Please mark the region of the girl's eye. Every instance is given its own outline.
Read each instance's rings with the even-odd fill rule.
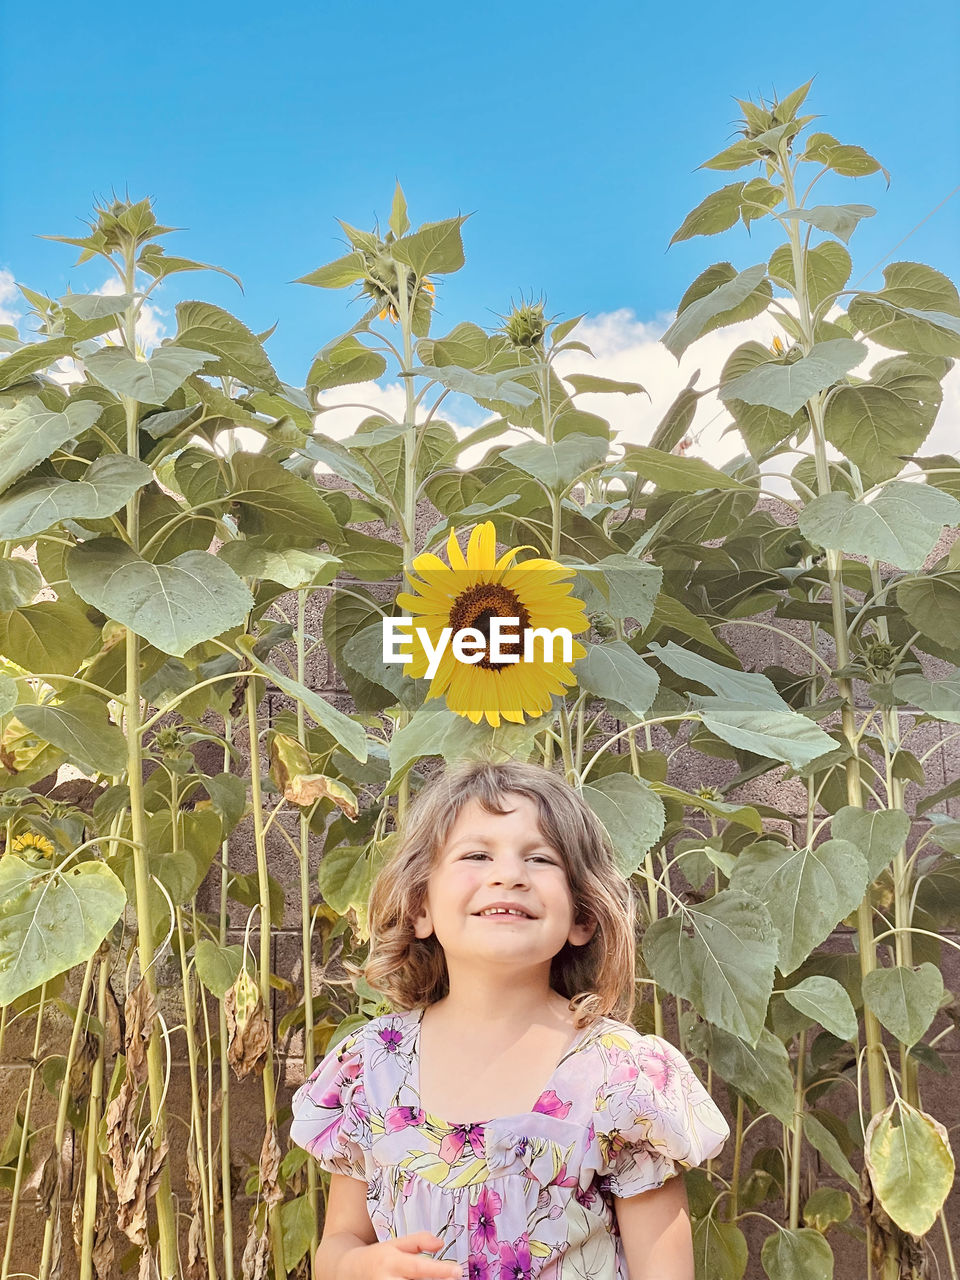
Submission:
[[[464,856],[466,861],[467,860],[479,857],[484,858],[490,856],[483,852],[478,851]],[[556,865],[553,859],[548,857],[545,855],[532,855],[536,858],[551,865]]]

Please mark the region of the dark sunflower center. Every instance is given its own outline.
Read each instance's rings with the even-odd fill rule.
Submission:
[[[516,663],[492,662],[489,655],[491,619],[495,616],[519,619],[519,625],[507,628],[501,639],[500,648],[504,655],[516,655],[522,660],[523,654],[522,635],[531,622],[529,612],[512,590],[498,583],[480,583],[465,590],[455,600],[449,613],[449,624],[455,633],[462,628],[473,627],[483,635],[487,643],[487,651],[476,665],[489,670],[498,670]]]

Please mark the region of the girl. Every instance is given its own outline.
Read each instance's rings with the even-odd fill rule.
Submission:
[[[374,1280],[455,1277],[484,1280],[694,1280],[693,1254],[684,1183],[677,1173],[717,1154],[730,1130],[683,1056],[664,1040],[633,1029],[636,909],[632,886],[619,872],[604,826],[570,785],[537,764],[463,764],[423,788],[411,808],[398,850],[374,883],[370,904],[371,951],[363,972],[398,1012],[374,1018],[339,1041],[294,1095],[291,1137],[332,1173],[323,1236],[315,1260],[317,1280]]]

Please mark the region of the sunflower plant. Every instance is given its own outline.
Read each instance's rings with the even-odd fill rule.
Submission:
[[[882,289],[851,289],[850,241],[869,206],[809,202],[815,185],[886,174],[866,150],[810,128],[805,86],[775,102],[745,101],[739,138],[702,167],[745,176],[712,192],[680,223],[673,244],[767,219],[783,236],[767,262],[711,265],[687,289],[662,342],[678,358],[706,334],[742,321],[757,328],[728,354],[717,391],[744,453],[718,469],[696,455],[694,421],[706,392],[690,381],[643,444],[621,438],[581,397],[647,394],[639,383],[564,372],[566,352],[590,353],[575,318],[550,316],[544,298],[513,304],[492,332],[468,321],[434,333],[442,277],[464,266],[463,216],[412,226],[398,185],[385,232],[343,225],[349,251],[301,281],[358,292],[360,319],[317,351],[300,388],[280,380],[260,335],[222,308],[190,298],[176,304],[177,333],[145,352],[136,325],[150,297],[206,264],[167,253],[150,201],[102,202],[84,237],[56,237],[117,274],[121,294],[25,292],[36,331],[0,330],[0,823],[0,1042],[32,1015],[25,1101],[4,1141],[11,1208],[0,1280],[9,1275],[24,1179],[35,1172],[45,1220],[40,1258],[19,1267],[48,1280],[64,1230],[59,1157],[74,1128],[81,1275],[105,1266],[109,1219],[129,1242],[122,1270],[287,1276],[316,1248],[327,1183],[303,1151],[285,1149],[280,1060],[293,1035],[306,1072],[335,1037],[384,1009],[375,990],[343,978],[366,955],[366,898],[410,801],[438,756],[554,760],[600,818],[646,906],[637,1025],[674,1036],[728,1103],[735,1136],[724,1164],[687,1174],[699,1277],[741,1280],[748,1264],[745,1218],[764,1226],[758,1261],[770,1278],[832,1274],[835,1241],[857,1231],[883,1279],[922,1273],[936,1238],[955,1277],[944,1203],[954,1172],[950,1133],[929,1101],[957,1034],[941,960],[959,920],[957,782],[937,775],[957,714],[958,555],[938,541],[960,516],[957,458],[924,452],[960,342],[960,295],[945,274],[918,262],[888,263]],[[478,631],[487,657],[473,664],[444,655],[430,680],[424,644],[408,669],[383,660],[384,621],[405,615],[436,651],[444,628]],[[488,653],[497,617],[576,635],[569,661],[497,662]],[[323,431],[329,389],[367,384],[389,372],[404,388],[396,414],[373,404],[349,437]],[[232,1081],[253,1076],[262,1097],[263,1145],[245,1164],[231,1166]],[[292,896],[299,979],[270,963]],[[347,711],[316,689],[318,653],[325,651],[353,702]],[[734,643],[748,633],[772,645],[760,670],[745,669]],[[55,1054],[43,1048],[51,1004],[72,1023]],[[488,418],[467,432],[455,427],[456,396],[467,396]],[[57,1112],[44,1149],[34,1101],[44,1088]],[[181,1233],[170,1173],[178,1160],[188,1192]],[[244,1231],[235,1230],[237,1176],[253,1201]],[[185,1059],[188,1083],[179,1094],[166,1064]],[[783,329],[771,346],[761,320],[770,311]],[[168,1140],[178,1103],[188,1142]],[[347,480],[349,489],[327,487],[318,462]],[[464,469],[463,450],[483,444],[480,462]]]

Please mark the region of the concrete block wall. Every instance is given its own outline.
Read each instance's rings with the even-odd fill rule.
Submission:
[[[182,1251],[184,1257],[191,1196],[184,1177],[190,1093],[179,971],[174,957],[159,965],[159,1008],[171,1030],[171,1075],[167,1106],[173,1185],[180,1208]],[[241,1082],[230,1079],[234,1272],[239,1277],[249,1217],[257,1201],[244,1190],[247,1178],[256,1167],[265,1128],[261,1081],[253,1075]],[[285,911],[282,921],[274,921],[271,970],[300,992],[303,983],[298,859],[277,830],[267,839],[271,874],[284,886]],[[746,623],[733,623],[721,633],[747,669],[758,670],[775,662],[798,673],[807,671],[809,658],[799,646]],[[23,1102],[28,1065],[33,1053],[33,1019],[23,1017],[7,1029],[0,1075],[0,1113],[7,1127]],[[954,1131],[960,1120],[960,1098],[954,1085],[960,1066],[955,1030],[943,1041],[944,1076],[921,1068],[920,1079],[924,1106]],[[653,744],[673,752],[671,780],[692,789],[704,784],[722,784],[737,772],[734,762],[703,756],[657,727]],[[281,1151],[287,1151],[291,1095],[303,1080],[303,1030],[295,1030],[275,1040]],[[799,837],[807,797],[802,782],[783,779],[786,768],[739,787],[728,799],[770,803],[794,815],[794,834]],[[22,1189],[12,1269],[35,1274],[44,1229],[33,1181]],[[71,1229],[72,1200],[82,1189],[82,1155],[68,1133],[63,1154],[65,1173],[61,1239],[63,1280],[72,1280],[78,1274]],[[353,710],[351,697],[321,644],[309,660],[308,683],[343,712]],[[960,742],[957,738],[931,757],[924,787],[908,786],[907,805],[960,775]],[[324,966],[317,946],[311,961],[311,984],[315,993],[333,981],[345,1011],[350,1008],[351,992],[334,946],[330,965]],[[862,1244],[832,1230],[838,1280],[859,1280],[864,1273]],[[44,1021],[41,1053],[65,1053],[70,1024],[57,1007],[50,1007]],[[249,873],[257,868],[249,821],[230,839],[230,868]],[[41,1087],[35,1092],[31,1122],[45,1127],[37,1149],[50,1139],[57,1103]],[[960,938],[943,948],[943,977],[948,988],[960,992]],[[752,1247],[747,1280],[760,1280],[759,1243],[766,1231],[756,1217],[743,1223]],[[217,914],[221,877],[214,867],[198,895],[198,910]],[[757,1126],[747,1148],[747,1160],[759,1146],[779,1142],[779,1125]],[[308,605],[308,631],[320,637],[326,592],[318,592]],[[242,943],[247,909],[231,901],[229,942]],[[290,701],[273,691],[261,706],[262,724],[268,724]],[[418,544],[439,516],[430,503],[422,502],[417,515]],[[925,725],[912,736],[921,751],[938,744],[940,726]],[[270,994],[275,1027],[294,1002],[275,988]],[[213,1077],[201,1071],[201,1095],[219,1097],[220,1084],[215,1051]],[[833,1110],[848,1110],[854,1100],[849,1086],[840,1086],[827,1103]],[[120,1277],[119,1261],[132,1247],[114,1226],[112,1236],[117,1260],[109,1275]],[[320,841],[313,840],[309,862],[312,902],[320,899],[316,888]],[[399,580],[367,586],[376,599],[390,600],[401,587]],[[808,641],[809,628],[801,622],[777,620],[778,629]],[[5,1237],[10,1208],[10,1190],[0,1190],[0,1240]],[[62,999],[75,1004],[79,993],[78,971],[65,980]],[[830,945],[842,951],[854,951],[851,931],[840,928]],[[955,1190],[946,1208],[955,1233],[960,1224],[960,1198]],[[356,528],[398,542],[398,533],[372,522]],[[943,1269],[945,1260],[941,1232],[937,1226],[928,1236]],[[764,502],[780,522],[788,524],[793,515],[784,504]],[[321,482],[330,489],[351,489],[341,477],[325,474]],[[207,997],[207,1014],[213,1035],[218,1025],[217,1002]],[[223,1276],[223,1237],[217,1233],[215,1273]],[[121,1003],[125,994],[123,970],[113,973],[113,987]],[[598,728],[607,735],[623,726],[607,715]],[[716,1096],[729,1115],[732,1109],[724,1087],[717,1085]],[[297,817],[278,818],[296,841]],[[911,729],[915,716],[901,712],[901,732]],[[202,765],[214,772],[221,767],[215,752]],[[824,1168],[821,1183],[844,1185]],[[303,1173],[289,1194],[298,1194],[307,1186]],[[294,595],[279,602],[295,614]],[[941,1014],[936,1029],[945,1030],[953,1024]],[[949,809],[960,818],[960,803],[952,800]],[[443,766],[436,760],[424,771],[431,774]],[[241,736],[237,745],[242,757],[248,747]],[[945,665],[931,661],[929,676]],[[305,1258],[299,1274],[308,1274]],[[249,939],[256,952],[256,932]],[[136,927],[128,908],[128,925]],[[244,758],[235,769],[248,767]]]

